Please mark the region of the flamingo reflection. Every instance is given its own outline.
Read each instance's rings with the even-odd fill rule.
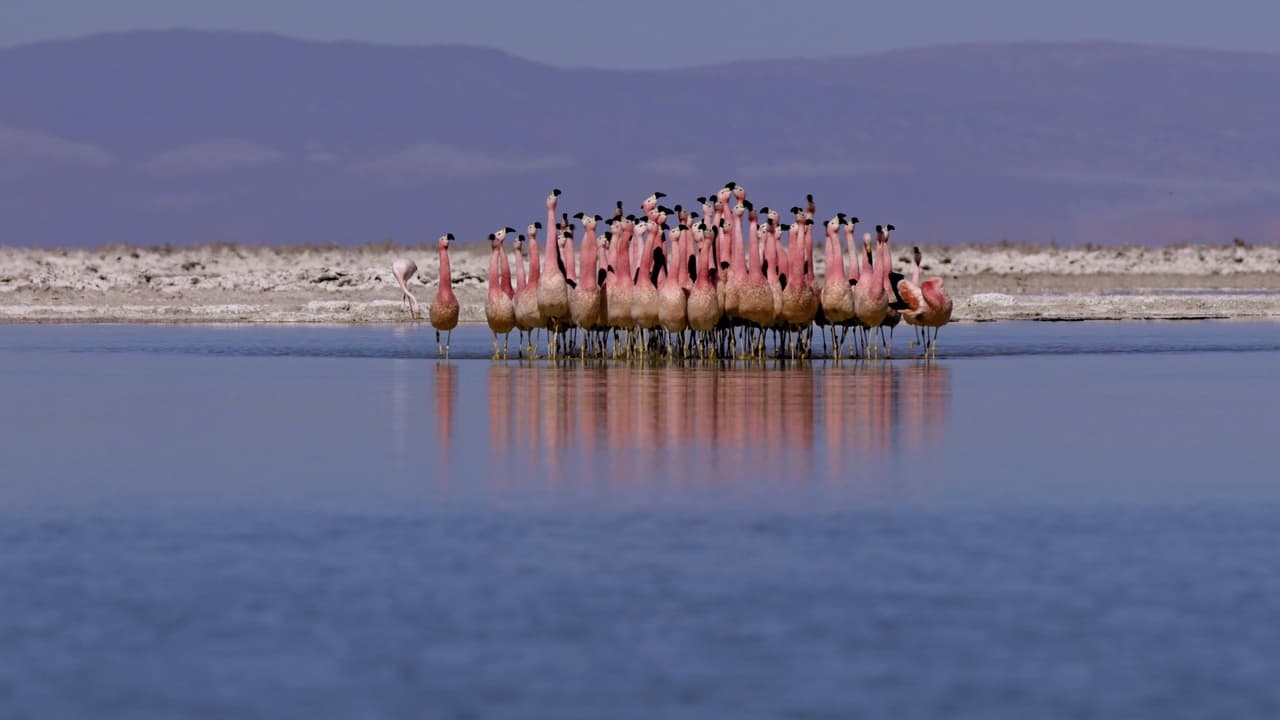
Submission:
[[[499,461],[495,465],[528,477],[535,464],[554,482],[567,477],[587,482],[631,482],[728,483],[745,476],[793,481],[872,482],[892,459],[942,445],[950,396],[949,369],[935,363],[903,368],[884,363],[854,366],[799,367],[783,371],[762,367],[723,372],[705,368],[679,370],[619,365],[493,367],[488,374],[490,451],[496,459],[519,457],[520,468]]]

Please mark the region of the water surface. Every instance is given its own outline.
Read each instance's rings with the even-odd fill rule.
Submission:
[[[418,327],[0,326],[0,714],[5,717],[122,716],[820,717],[1273,716],[1280,710],[1279,592],[1280,491],[1271,414],[1280,395],[1280,326],[1266,323],[973,323],[945,329],[939,361],[679,366],[490,361],[488,332],[473,327],[454,334],[451,361],[436,360],[433,333]]]

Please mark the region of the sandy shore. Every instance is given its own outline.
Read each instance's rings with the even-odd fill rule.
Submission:
[[[410,287],[425,306],[434,293],[438,265],[434,248],[280,248],[207,246],[190,248],[110,248],[58,251],[0,247],[0,322],[358,322],[399,322],[406,318],[389,266],[396,257],[411,256],[420,268]],[[955,320],[1047,319],[1280,318],[1280,246],[1058,249],[1011,246],[925,247],[925,275],[941,275],[955,300]],[[456,246],[451,254],[455,284],[464,322],[482,322],[488,258],[487,248]],[[899,245],[897,268],[908,263]]]

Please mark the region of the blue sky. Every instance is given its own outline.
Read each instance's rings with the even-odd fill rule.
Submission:
[[[1280,51],[1280,4],[1271,0],[1078,0],[1059,2],[1022,0],[730,0],[713,6],[678,0],[607,2],[596,0],[109,0],[3,0],[0,4],[0,46],[107,31],[178,27],[264,31],[304,38],[406,44],[460,43],[499,47],[519,56],[562,65],[587,65],[618,68],[669,67],[750,58],[852,54],[954,42],[1113,40],[1239,50]]]

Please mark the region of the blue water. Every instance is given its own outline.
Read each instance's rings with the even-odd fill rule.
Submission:
[[[1280,399],[1280,324],[1189,322],[963,324],[942,332],[940,360],[680,367],[490,362],[488,332],[470,327],[454,334],[451,362],[436,361],[433,333],[417,327],[0,326],[0,718],[353,717],[721,718],[824,717],[1273,717],[1280,713],[1280,562],[1280,474],[1273,414]]]

